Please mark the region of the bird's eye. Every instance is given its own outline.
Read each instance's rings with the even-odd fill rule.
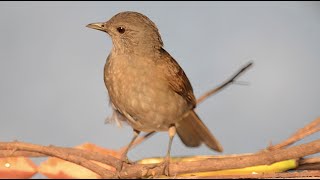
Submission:
[[[117,31],[122,34],[125,32],[125,28],[124,28],[120,26],[120,27],[117,28]]]

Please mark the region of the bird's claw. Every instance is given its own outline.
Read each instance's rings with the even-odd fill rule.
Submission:
[[[162,162],[158,164],[158,168],[159,166],[162,170],[162,174],[166,176],[169,176],[169,170],[170,158],[166,157]]]

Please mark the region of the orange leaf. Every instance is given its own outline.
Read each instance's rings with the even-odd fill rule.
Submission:
[[[24,157],[9,157],[5,158],[0,158],[0,177],[1,179],[10,178],[17,178],[26,179],[31,178],[36,172],[37,174],[37,168],[35,164],[28,158]]]

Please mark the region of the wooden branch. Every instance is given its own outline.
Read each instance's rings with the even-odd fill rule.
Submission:
[[[86,158],[85,159],[97,161],[111,166],[116,168],[119,171],[122,165],[122,161],[119,159],[112,156],[101,154],[97,152],[94,152],[80,149],[70,148],[60,147],[54,146],[50,146],[61,150],[67,152],[65,153],[73,154],[82,158]]]
[[[296,170],[318,170],[320,173],[320,163],[313,163],[311,164],[304,164],[296,168]]]
[[[320,152],[320,139],[309,143],[296,146],[285,149],[278,149],[271,151],[267,151],[261,152],[251,155],[239,156],[227,158],[220,158],[210,159],[192,162],[182,162],[170,163],[169,167],[170,169],[170,175],[180,174],[187,173],[202,172],[219,170],[241,168],[258,165],[268,165],[280,161],[291,159],[295,159]],[[161,167],[154,167],[154,165],[141,165],[137,165],[129,166],[120,173],[120,178],[130,178],[134,177],[137,178],[141,178],[145,176],[152,176],[156,174],[161,174],[162,170]]]
[[[236,155],[224,156],[192,162],[172,162],[169,166],[171,175],[187,173],[201,172],[219,170],[240,168],[258,165],[270,164],[276,162],[284,160],[301,158],[302,157],[320,152],[320,139],[312,142],[288,148],[289,149],[278,149],[271,151],[264,151],[254,154]],[[75,149],[77,150],[70,150],[67,148],[63,148],[52,146],[41,146],[27,143],[15,142],[10,143],[0,143],[0,150],[5,150],[8,155],[14,155],[20,151],[24,151],[40,153],[49,156],[57,157],[61,159],[69,161],[87,168],[98,174],[103,178],[111,178],[115,177],[115,173],[107,170],[82,157],[86,157],[87,156],[77,155],[83,153],[84,150]],[[136,164],[134,165],[126,165],[124,170],[121,171],[119,175],[122,178],[140,178],[148,176],[153,176],[162,173],[162,168],[154,165],[146,165]],[[94,160],[99,158],[90,158]],[[111,164],[110,160],[106,161]],[[109,158],[109,156],[104,157]]]
[[[320,163],[320,157],[315,157],[311,158],[304,158],[299,161],[300,166],[301,165],[305,164]]]
[[[27,151],[17,150],[0,150],[0,158],[11,157],[22,157],[20,156],[27,157],[45,157],[48,156],[41,153]]]
[[[115,173],[104,168],[84,158],[64,151],[66,149],[64,148],[59,148],[51,146],[42,146],[28,143],[16,142],[0,142],[0,150],[7,150],[20,151],[18,150],[34,152],[44,154],[44,155],[56,157],[82,166],[96,173],[102,177],[103,178],[111,178],[115,177]]]
[[[299,172],[294,172],[276,173],[257,174],[239,175],[225,175],[202,177],[193,176],[191,177],[177,177],[174,179],[254,179],[277,178],[295,178],[320,177],[320,171],[303,171]]]
[[[314,157],[310,158],[303,158],[299,160],[299,166],[295,169],[300,170],[320,170],[320,157]]]
[[[108,156],[95,152],[78,149],[72,148],[68,148],[52,146],[49,146],[49,147],[62,150],[63,151],[69,154],[73,154],[76,156],[78,156],[89,160],[93,160],[99,162],[110,165],[111,166],[118,170],[121,168],[122,162],[122,161],[112,156]],[[22,157],[20,156],[27,157],[47,157],[48,155],[42,153],[26,151],[24,150],[0,150],[0,158],[9,157]],[[20,144],[19,142],[16,143]]]
[[[284,141],[276,145],[270,146],[266,149],[271,150],[280,149],[290,145],[310,135],[320,131],[320,117],[319,117],[304,127],[300,129],[290,137]]]

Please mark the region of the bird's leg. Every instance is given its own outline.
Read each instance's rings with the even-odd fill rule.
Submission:
[[[160,163],[160,166],[163,166],[163,171],[166,176],[169,176],[169,165],[171,156],[170,155],[172,143],[174,137],[176,133],[176,128],[174,125],[170,127],[168,132],[169,134],[169,143],[166,156],[164,160]]]
[[[134,135],[131,141],[127,147],[126,148],[122,155],[121,159],[123,163],[122,162],[122,166],[123,168],[123,164],[124,162],[128,164],[132,164],[132,162],[130,162],[127,156],[127,154],[129,150],[133,144],[133,143],[136,139],[140,133],[140,131],[133,129],[134,133]]]

